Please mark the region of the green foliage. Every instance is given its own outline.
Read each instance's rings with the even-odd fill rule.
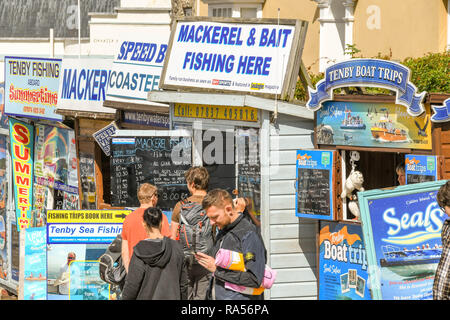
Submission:
[[[410,77],[410,81],[417,87],[419,92],[425,91],[429,93],[450,93],[450,51],[442,53],[429,53],[423,57],[415,58],[407,58],[399,62],[403,65],[407,67],[411,70]],[[395,94],[394,92],[386,89],[380,88],[365,87],[363,89],[365,94]],[[307,96],[306,91],[299,80],[296,87],[295,99],[305,101]],[[315,90],[316,83],[325,77],[323,73],[314,74],[310,73],[309,75]],[[355,59],[356,55],[361,52],[355,45],[347,45],[346,52],[350,54]],[[380,52],[376,57],[370,57],[373,58],[387,60],[392,60],[392,51],[388,54],[383,56]],[[343,89],[336,89],[334,93],[338,94],[343,92]],[[351,92],[356,90],[355,88],[347,88]],[[356,58],[363,58],[361,55]]]
[[[407,58],[400,63],[408,67],[411,71],[411,76],[410,80],[418,89],[418,91],[425,91],[429,93],[450,93],[450,52],[443,53],[430,53],[423,57],[417,58]]]

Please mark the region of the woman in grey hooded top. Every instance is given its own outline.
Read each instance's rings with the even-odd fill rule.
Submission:
[[[184,254],[178,242],[169,238],[161,236],[161,231],[162,211],[158,208],[151,207],[146,209],[143,216],[145,222],[143,222],[148,234],[148,238],[139,242],[134,248],[124,288],[122,294],[122,300],[183,300],[187,299],[187,293],[188,283],[186,270],[184,262]]]

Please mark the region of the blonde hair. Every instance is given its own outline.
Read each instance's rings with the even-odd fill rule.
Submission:
[[[149,203],[154,195],[157,194],[158,190],[157,187],[149,183],[144,183],[139,186],[137,194],[138,199],[141,204]]]

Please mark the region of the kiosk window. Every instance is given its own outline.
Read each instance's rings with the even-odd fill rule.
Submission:
[[[226,190],[232,194],[233,191],[236,187],[235,143],[234,134],[234,130],[221,131],[216,129],[202,130],[202,164],[208,171],[210,175],[209,189],[221,188]]]

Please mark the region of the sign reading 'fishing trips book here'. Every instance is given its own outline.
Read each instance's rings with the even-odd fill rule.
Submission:
[[[396,92],[396,103],[405,106],[409,114],[413,116],[418,116],[425,111],[422,102],[426,92],[417,93],[417,88],[409,81],[410,77],[410,70],[401,64],[389,61],[376,59],[353,59],[335,64],[325,70],[325,78],[317,83],[316,90],[309,88],[309,92],[310,98],[306,105],[310,109],[315,111],[319,109],[322,103],[333,99],[333,89],[344,87],[360,86],[367,87],[376,87],[385,88]]]

